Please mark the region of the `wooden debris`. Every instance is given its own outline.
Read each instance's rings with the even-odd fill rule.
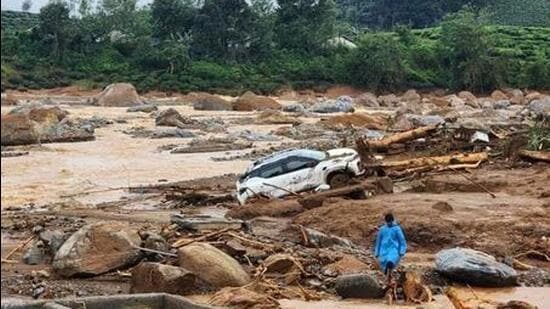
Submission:
[[[274,188],[280,190],[284,191],[292,195],[297,196],[301,196],[295,192],[292,191],[282,187],[268,183],[265,183],[264,181],[263,185],[269,186]]]
[[[528,251],[514,256],[515,259],[518,259],[525,256],[536,258],[543,261],[550,262],[550,257],[547,255],[541,252],[534,250],[530,250]]]
[[[274,246],[270,244],[260,242],[246,238],[237,234],[233,232],[228,232],[225,234],[235,238],[247,243],[254,247],[258,248],[265,249],[273,250]]]
[[[453,288],[449,287],[444,292],[447,297],[451,302],[453,305],[455,309],[471,309],[471,307],[467,306],[466,305],[462,299],[458,296],[458,292]]]
[[[496,198],[496,195],[483,185],[482,184],[475,181],[471,178],[460,171],[455,169],[452,169],[457,172],[466,179],[473,183],[473,184],[477,186],[487,193],[493,198]]]
[[[538,161],[543,161],[549,163],[550,163],[550,151],[538,151],[520,150],[518,153],[520,157],[527,159]]]
[[[174,248],[179,248],[190,244],[196,242],[200,242],[208,239],[225,233],[232,230],[236,230],[235,229],[231,227],[227,228],[209,233],[191,240],[184,238],[178,240],[173,243],[172,246]]]
[[[434,125],[417,128],[412,130],[391,135],[379,140],[366,141],[363,139],[359,139],[362,141],[355,141],[359,144],[366,144],[369,149],[374,150],[382,150],[386,149],[391,145],[397,143],[401,143],[414,140],[420,138],[427,136],[435,132],[438,127],[437,125]]]
[[[428,167],[448,165],[457,164],[466,164],[482,162],[488,160],[488,154],[485,152],[478,152],[480,153],[461,154],[441,156],[417,158],[413,159],[397,161],[384,161],[380,163],[368,166],[371,167],[379,167],[386,168],[394,170],[404,170],[423,167]]]
[[[172,257],[177,257],[177,254],[172,254],[174,253],[167,252],[151,249],[141,247],[133,245],[130,246],[133,247],[133,248],[148,252],[155,253]]]
[[[536,268],[535,267],[522,262],[517,259],[513,259],[512,262],[512,266],[513,268],[521,271],[525,271],[530,270],[534,268]]]
[[[19,250],[22,249],[36,237],[33,235],[20,244],[9,252],[6,256],[2,258],[2,262],[9,260],[12,255]],[[6,262],[4,263],[8,263],[10,262]]]
[[[330,197],[351,195],[364,193],[366,185],[362,184],[358,184],[356,185],[352,185],[335,189],[314,193],[304,197],[298,200],[298,201],[304,208],[308,209],[318,207],[322,205],[323,200]]]

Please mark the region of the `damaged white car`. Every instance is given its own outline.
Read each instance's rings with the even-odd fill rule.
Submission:
[[[273,197],[281,197],[296,192],[325,187],[336,188],[347,184],[352,177],[359,176],[365,172],[358,154],[354,149],[346,148],[340,148],[327,151],[321,151],[305,149],[292,149],[276,153],[253,162],[237,182],[237,199],[242,206],[249,198],[258,195]]]

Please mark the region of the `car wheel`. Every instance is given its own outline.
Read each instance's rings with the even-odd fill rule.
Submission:
[[[332,189],[339,188],[348,185],[350,182],[351,178],[349,174],[344,172],[335,172],[330,175],[327,181],[331,188]]]

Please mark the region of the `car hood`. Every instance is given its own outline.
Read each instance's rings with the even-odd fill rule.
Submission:
[[[348,148],[339,148],[335,149],[332,149],[327,151],[329,157],[327,159],[341,158],[348,157],[353,157],[357,155],[357,153],[354,149]]]

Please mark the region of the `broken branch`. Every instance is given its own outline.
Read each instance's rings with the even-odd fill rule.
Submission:
[[[496,195],[493,193],[487,188],[481,184],[475,181],[468,176],[462,172],[456,169],[453,168],[451,169],[457,172],[466,179],[473,183],[473,184],[477,186],[487,193],[493,198],[496,198]]]
[[[33,235],[13,249],[3,258],[1,259],[9,260],[12,255],[19,250],[23,248],[35,238],[35,236]],[[8,263],[7,261],[6,263]]]
[[[167,252],[151,249],[141,247],[133,245],[131,245],[133,248],[148,252],[155,253],[159,254],[173,257],[177,257],[177,254],[175,254]]]
[[[219,235],[235,229],[230,227],[231,228],[227,228],[209,233],[194,239],[190,240],[183,238],[176,241],[172,244],[173,249],[174,248],[179,248],[190,244],[195,242],[199,242]]]
[[[292,195],[297,196],[301,196],[295,192],[292,191],[285,188],[283,188],[279,186],[267,183],[263,183],[263,185],[269,186],[286,192]]]

